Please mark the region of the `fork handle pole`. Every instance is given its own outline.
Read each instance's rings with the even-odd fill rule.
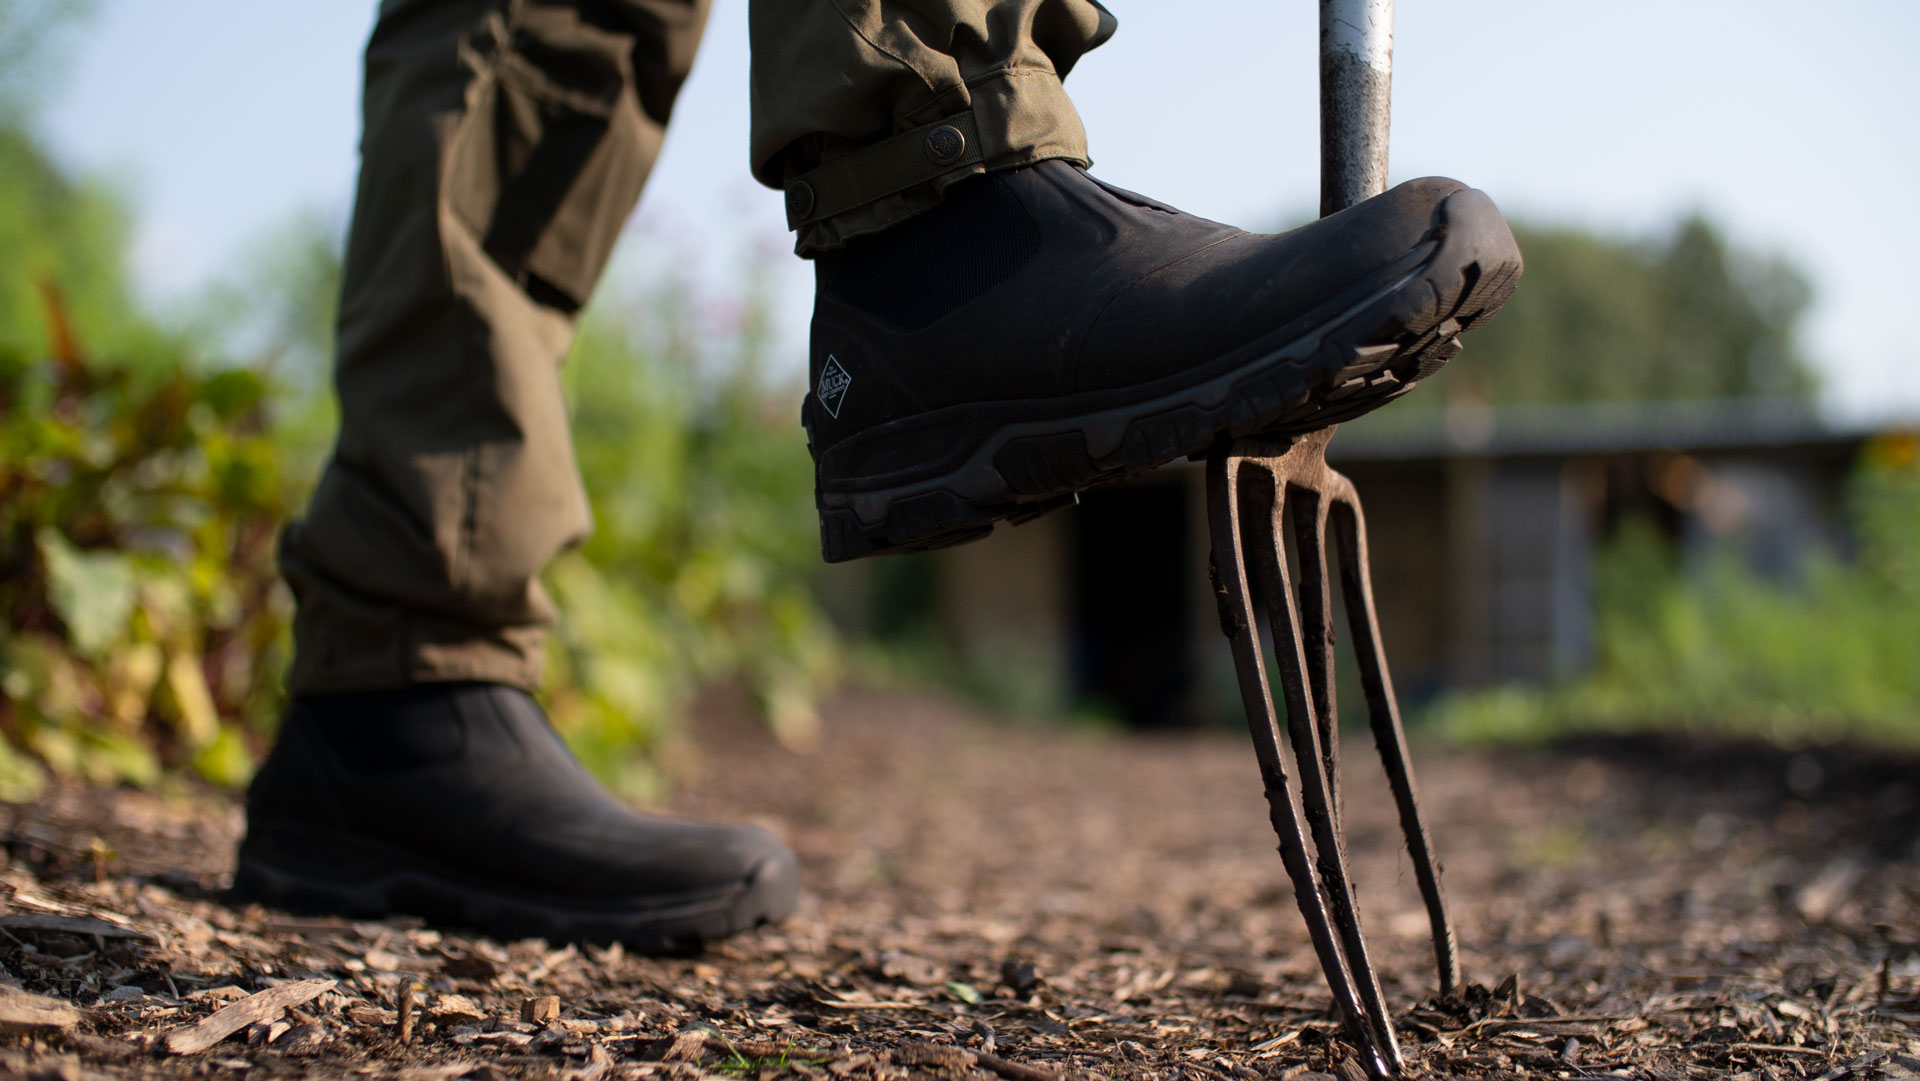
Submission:
[[[1321,189],[1320,214],[1325,217],[1386,190],[1390,117],[1394,0],[1320,0]]]

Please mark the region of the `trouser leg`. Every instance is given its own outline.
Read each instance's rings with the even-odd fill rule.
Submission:
[[[571,342],[574,313],[590,294],[653,163],[675,95],[687,73],[706,16],[706,0],[385,0],[366,52],[362,169],[347,249],[335,381],[341,407],[340,436],[304,519],[289,526],[282,543],[282,569],[298,600],[292,689],[297,693],[385,688],[423,681],[485,680],[532,686],[540,678],[542,629],[553,613],[535,575],[555,554],[585,538],[591,522],[571,449],[557,369]]]
[[[282,539],[282,571],[297,596],[295,693],[384,688],[428,681],[483,680],[534,686],[540,677],[543,628],[554,615],[536,576],[549,559],[584,538],[591,525],[569,438],[557,369],[571,342],[574,312],[586,301],[648,173],[705,20],[707,0],[386,0],[366,54],[363,165],[345,266],[336,375],[342,432],[305,516]],[[1113,18],[1090,0],[754,0],[751,9],[754,175],[787,193],[802,254],[828,249],[931,208],[947,185],[968,175],[1055,158],[1086,161],[1084,132],[1059,83],[1080,55],[1112,34]],[[919,149],[919,128],[950,120],[968,137],[956,158],[933,162]],[[795,214],[795,181],[820,199]]]
[[[848,240],[889,227],[935,205],[947,185],[978,173],[1059,158],[1088,163],[1084,129],[1060,82],[1083,54],[1111,37],[1117,22],[1096,0],[754,0],[750,9],[753,173],[763,183],[786,191],[789,222],[803,256],[839,247]],[[959,141],[944,133],[929,143],[934,128],[949,126],[965,135]]]

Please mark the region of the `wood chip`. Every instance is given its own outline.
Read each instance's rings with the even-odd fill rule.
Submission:
[[[277,1046],[285,1054],[307,1054],[313,1052],[332,1039],[325,1025],[318,1022],[312,1022],[292,1028]]]
[[[151,936],[143,932],[93,917],[43,914],[0,914],[0,930],[16,934],[53,933],[77,936],[118,939],[150,940]]]
[[[1831,861],[1809,882],[1796,892],[1793,901],[1795,908],[1808,924],[1820,924],[1851,894],[1853,887],[1866,869],[1861,861],[1852,855],[1843,855]]]
[[[278,1019],[287,1008],[305,1003],[335,988],[336,980],[322,978],[300,981],[269,988],[223,1008],[195,1024],[176,1028],[166,1036],[165,1045],[170,1052],[182,1055],[202,1053],[234,1033],[253,1024]]]
[[[678,1061],[697,1062],[705,1052],[708,1036],[702,1031],[689,1031],[677,1035],[663,1056],[664,1061]]]
[[[70,1028],[83,1018],[82,1012],[62,1000],[33,994],[0,983],[0,1031],[14,1032]]]
[[[893,1054],[895,1061],[904,1066],[921,1066],[944,1070],[964,1070],[975,1067],[987,1070],[1009,1081],[1059,1081],[1061,1075],[1055,1071],[1033,1067],[1007,1060],[993,1054],[952,1046],[921,1042],[904,1045]]]
[[[1753,1042],[1737,1042],[1727,1045],[1727,1049],[1772,1054],[1798,1055],[1812,1057],[1825,1057],[1830,1053],[1825,1049]]]
[[[288,1032],[293,1026],[283,1019],[270,1022],[262,1022],[249,1026],[247,1030],[246,1041],[250,1046],[273,1043]]]
[[[1060,1074],[1055,1071],[1014,1062],[995,1055],[982,1052],[975,1052],[974,1057],[977,1065],[1011,1081],[1058,1081]]]
[[[377,971],[397,971],[405,965],[406,961],[401,956],[389,951],[375,948],[366,950],[362,958],[367,968]]]
[[[895,951],[884,951],[880,956],[877,968],[881,975],[891,980],[917,986],[932,987],[943,983],[947,977],[946,966],[924,957]]]
[[[488,1016],[486,1011],[465,996],[457,994],[445,994],[437,997],[428,1011],[429,1015],[436,1020],[445,1021],[459,1021],[463,1020],[484,1021]]]
[[[496,1031],[477,1034],[474,1038],[476,1042],[502,1044],[515,1047],[525,1047],[533,1042],[534,1037],[526,1034],[509,1031]]]
[[[524,1000],[521,1010],[521,1019],[526,1022],[543,1025],[558,1019],[560,1012],[560,999],[556,996],[541,996]]]
[[[397,1006],[397,1020],[398,1038],[403,1045],[411,1044],[414,1026],[414,987],[411,981],[405,981],[401,986]]]
[[[816,996],[814,1001],[821,1006],[834,1009],[851,1010],[897,1010],[928,1009],[917,1003],[893,1001],[849,1001],[841,999]]]
[[[851,1075],[855,1072],[872,1066],[874,1061],[870,1054],[862,1053],[836,1059],[827,1064],[827,1071],[837,1077],[846,1077]]]

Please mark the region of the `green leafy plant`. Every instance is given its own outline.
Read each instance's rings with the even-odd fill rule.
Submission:
[[[52,773],[99,782],[152,783],[170,769],[190,768],[223,784],[243,781],[282,708],[290,602],[273,569],[274,538],[316,473],[335,425],[331,397],[322,391],[340,275],[337,225],[309,214],[264,237],[243,273],[163,321],[134,302],[128,282],[129,216],[112,188],[68,173],[47,152],[34,124],[40,89],[59,66],[60,45],[88,6],[83,0],[0,0],[0,614],[0,799],[30,798]],[[565,615],[552,640],[547,697],[558,726],[601,774],[642,796],[658,785],[652,756],[702,684],[737,679],[788,743],[808,743],[819,724],[814,701],[841,668],[839,640],[813,595],[818,559],[808,459],[796,418],[799,391],[767,378],[765,306],[750,276],[738,307],[721,312],[671,283],[623,299],[625,315],[594,309],[567,371],[579,451],[600,527],[588,545],[552,567],[547,580]]]
[[[195,371],[183,364],[139,368],[93,361],[79,350],[55,293],[46,293],[57,353],[44,361],[0,351],[0,652],[0,798],[30,797],[50,771],[98,782],[152,783],[167,765],[188,765],[212,780],[235,784],[250,770],[248,733],[276,713],[285,607],[273,570],[272,546],[286,507],[275,448],[268,436],[264,383],[246,370]]]
[[[100,782],[153,783],[167,767],[187,766],[220,783],[240,783],[281,708],[288,599],[276,583],[272,542],[294,503],[287,474],[304,472],[305,442],[276,439],[286,411],[269,410],[269,385],[249,370],[195,371],[189,364],[114,366],[85,359],[59,317],[60,354],[43,362],[0,353],[0,600],[9,618],[0,631],[0,798],[28,797],[50,772]],[[551,569],[546,580],[565,614],[552,639],[547,697],[557,723],[594,768],[636,796],[658,794],[654,752],[703,684],[738,679],[783,741],[806,745],[818,731],[817,698],[842,669],[840,640],[813,596],[817,559],[808,456],[791,407],[799,394],[764,377],[757,315],[725,335],[698,332],[685,294],[663,287],[634,304],[635,319],[593,316],[567,369],[582,468],[595,495],[596,534]]]

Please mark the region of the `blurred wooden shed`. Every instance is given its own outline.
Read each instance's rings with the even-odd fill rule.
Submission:
[[[1886,426],[1830,422],[1802,402],[1745,401],[1636,403],[1385,412],[1342,427],[1328,457],[1354,480],[1367,510],[1383,631],[1401,696],[1415,702],[1448,688],[1517,681],[1534,682],[1580,673],[1593,653],[1592,561],[1597,548],[1623,520],[1636,515],[1655,524],[1684,553],[1730,544],[1763,574],[1790,576],[1815,549],[1847,553],[1842,504],[1845,481],[1862,447]],[[937,627],[976,678],[1018,688],[1021,701],[1064,707],[1085,703],[1142,726],[1181,724],[1237,717],[1238,702],[1207,579],[1203,468],[1184,463],[1084,496],[1080,505],[931,556],[930,606]]]

